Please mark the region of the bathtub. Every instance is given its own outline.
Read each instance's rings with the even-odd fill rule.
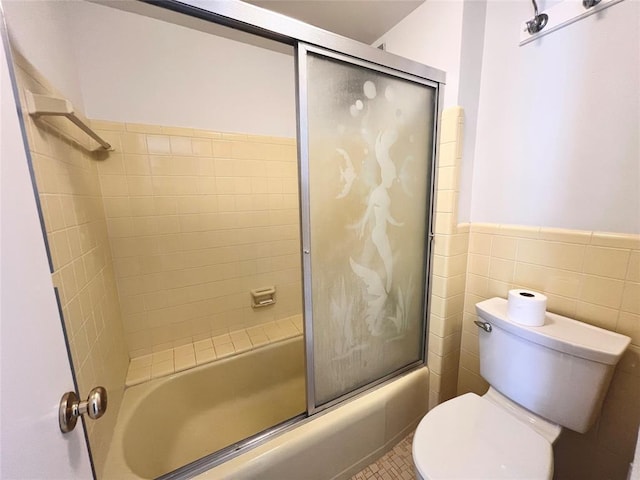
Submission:
[[[304,412],[305,408],[303,340],[301,336],[130,388],[125,392],[102,478],[124,480],[155,478],[246,437]],[[420,368],[318,415],[302,420],[278,435],[213,468],[199,466],[200,479],[313,479],[324,480],[350,477],[390,448],[414,428],[428,409],[428,373],[426,368]]]

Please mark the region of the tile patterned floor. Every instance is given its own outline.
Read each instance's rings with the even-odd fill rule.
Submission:
[[[412,457],[412,447],[413,431],[401,441],[391,450],[375,462],[353,476],[350,480],[398,480],[414,480],[416,479]]]

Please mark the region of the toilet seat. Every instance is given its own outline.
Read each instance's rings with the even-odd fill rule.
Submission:
[[[459,479],[512,479],[547,480],[553,477],[553,456],[551,443],[529,427],[493,403],[473,393],[468,393],[438,405],[425,416],[417,427],[413,442],[413,458],[417,471],[424,480]]]

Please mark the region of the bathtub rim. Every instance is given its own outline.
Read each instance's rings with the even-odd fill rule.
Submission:
[[[413,364],[393,373],[383,381],[374,385],[368,385],[360,389],[353,395],[345,399],[311,415],[307,412],[272,427],[242,441],[201,458],[157,478],[156,480],[185,480],[194,478],[241,456],[250,453],[261,446],[313,421],[318,420],[325,416],[333,413],[337,410],[362,398],[392,384],[396,381],[404,378],[425,368],[429,379],[431,373],[426,364],[422,362],[416,365]],[[403,430],[410,430],[411,426],[407,426]],[[418,419],[413,427],[417,427]]]
[[[351,393],[347,399],[343,397],[340,401],[310,415],[306,411],[294,417],[251,436],[207,455],[160,476],[155,480],[184,480],[193,478],[251,451],[314,420],[319,419],[345,406],[424,368],[430,373],[425,361],[417,361],[387,375],[374,384],[368,384]],[[134,472],[128,465],[125,458],[123,437],[126,427],[137,408],[156,390],[170,381],[195,372],[222,365],[239,357],[250,355],[257,351],[277,348],[296,341],[304,341],[304,335],[298,335],[232,356],[231,356],[163,377],[125,388],[125,396],[133,397],[127,399],[127,408],[119,411],[116,427],[108,453],[104,474],[114,469],[114,473],[127,475],[126,479],[147,480]],[[110,476],[104,475],[104,479],[108,480]]]
[[[160,377],[135,385],[125,387],[124,393],[134,397],[129,400],[132,404],[132,406],[137,408],[144,399],[165,384],[171,381],[196,372],[201,372],[208,368],[222,365],[257,352],[265,352],[302,339],[303,335],[299,334],[294,336],[290,337],[232,355],[186,369],[182,371],[173,373],[169,375]],[[127,420],[131,417],[127,415]]]
[[[156,391],[169,382],[211,368],[215,368],[240,358],[248,356],[257,352],[265,352],[299,341],[303,342],[303,335],[296,335],[227,357],[211,362],[195,366],[195,367],[125,388],[121,407],[119,410],[113,435],[108,451],[103,476],[105,480],[112,478],[110,474],[125,475],[127,479],[146,480],[148,479],[139,475],[128,465],[124,448],[124,438],[128,425],[138,409]],[[178,468],[160,476],[158,479],[173,478],[191,478],[193,475],[175,477],[171,475],[193,464],[211,456],[230,450],[235,453],[238,449],[237,445],[258,436],[268,433],[282,425],[292,421],[301,416],[306,416],[306,411],[301,414],[274,426],[267,430],[259,432],[255,435],[242,440]],[[224,461],[230,459],[225,457]],[[241,449],[241,454],[245,451]],[[122,408],[126,404],[126,408]]]

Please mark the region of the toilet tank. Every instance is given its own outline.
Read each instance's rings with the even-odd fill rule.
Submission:
[[[599,413],[616,365],[630,341],[628,337],[555,314],[547,312],[544,325],[539,327],[524,326],[511,321],[507,315],[507,299],[494,298],[477,303],[476,309],[481,321],[491,324],[490,332],[479,328],[480,373],[495,389],[527,409],[553,422],[584,434],[594,423]]]

